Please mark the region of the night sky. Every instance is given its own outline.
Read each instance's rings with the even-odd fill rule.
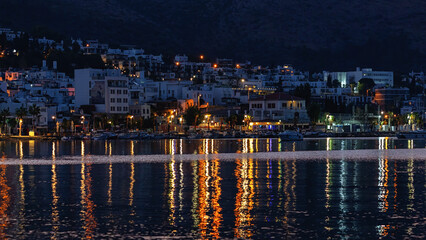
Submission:
[[[315,70],[327,69],[334,70],[349,70],[355,66],[370,67],[400,71],[417,70],[426,68],[424,61],[426,49],[426,2],[422,0],[399,1],[395,0],[361,0],[351,1],[329,0],[247,0],[243,1],[215,0],[94,0],[90,1],[74,0],[36,0],[32,1],[20,0],[0,0],[0,26],[13,28],[19,30],[32,31],[36,28],[48,30],[53,37],[64,36],[77,38],[96,39],[112,44],[134,44],[143,48],[148,52],[173,56],[178,53],[196,56],[202,53],[209,57],[227,57],[239,60],[247,60],[263,64],[292,63],[304,68]],[[9,9],[20,9],[13,12]]]

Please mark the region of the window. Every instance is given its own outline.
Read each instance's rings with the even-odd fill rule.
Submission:
[[[123,90],[123,94],[127,94],[129,92],[127,90]]]
[[[143,108],[142,113],[145,114],[145,109],[144,110]]]
[[[121,94],[121,90],[117,90],[117,94]]]
[[[115,98],[111,98],[110,101],[111,103],[115,103]]]
[[[121,111],[122,108],[121,107],[117,107],[117,111]]]
[[[252,104],[252,108],[262,108],[262,104]]]
[[[272,109],[270,108],[275,108],[275,103],[268,103],[267,108]]]
[[[123,102],[126,103],[128,102],[128,99],[127,98],[123,98]]]
[[[111,94],[115,94],[115,90],[113,89],[111,89],[110,92]]]
[[[123,111],[127,111],[129,109],[127,107],[123,107]]]
[[[115,111],[115,107],[112,106],[111,109],[111,111]]]
[[[117,103],[121,103],[121,98],[117,98]]]

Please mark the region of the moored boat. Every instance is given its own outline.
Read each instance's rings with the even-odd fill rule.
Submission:
[[[295,131],[285,131],[278,134],[278,135],[282,140],[297,141],[303,140],[303,135]]]
[[[401,132],[396,135],[398,139],[426,139],[426,130],[416,130],[418,131],[402,132]]]

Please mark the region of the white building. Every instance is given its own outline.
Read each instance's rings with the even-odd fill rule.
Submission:
[[[75,103],[78,108],[84,105],[94,105],[97,112],[116,114],[125,114],[129,112],[129,97],[128,78],[121,75],[119,70],[104,69],[106,70],[98,69],[77,69],[75,72]]]
[[[275,93],[269,95],[259,96],[255,98],[251,98],[249,101],[249,112],[254,121],[271,120],[280,120],[283,122],[292,122],[297,115],[298,117],[298,123],[304,123],[309,122],[309,118],[307,114],[305,103],[304,99],[283,93]]]
[[[352,83],[358,83],[359,80],[363,78],[368,78],[372,79],[375,83],[377,88],[388,87],[393,87],[394,81],[393,76],[393,72],[387,71],[374,71],[370,68],[365,68],[361,69],[357,67],[355,71],[343,72],[328,72],[324,71],[323,73],[324,81],[328,81],[327,80],[330,75],[332,80],[338,80],[341,84],[342,87],[348,87]]]
[[[143,117],[141,118],[146,119],[150,118],[151,114],[151,106],[148,104],[143,104],[141,105],[132,105],[128,108],[130,108],[130,114],[139,117]]]

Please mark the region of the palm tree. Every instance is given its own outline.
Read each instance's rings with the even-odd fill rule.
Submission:
[[[39,107],[35,104],[33,104],[33,105],[29,107],[28,111],[29,113],[32,117],[33,132],[35,132],[35,126],[38,125],[38,121],[40,116],[40,107]]]
[[[6,120],[6,122],[9,127],[9,134],[11,134],[13,128],[14,129],[16,126],[17,122],[15,118],[10,118]]]
[[[10,116],[10,112],[9,109],[3,109],[0,113],[0,125],[1,123],[0,129],[0,133],[3,132],[3,129],[6,124],[7,117]]]
[[[19,120],[18,119],[19,129],[19,135],[21,135],[22,125],[23,117],[27,115],[27,109],[22,105],[20,108],[16,109],[15,115],[16,115]]]

